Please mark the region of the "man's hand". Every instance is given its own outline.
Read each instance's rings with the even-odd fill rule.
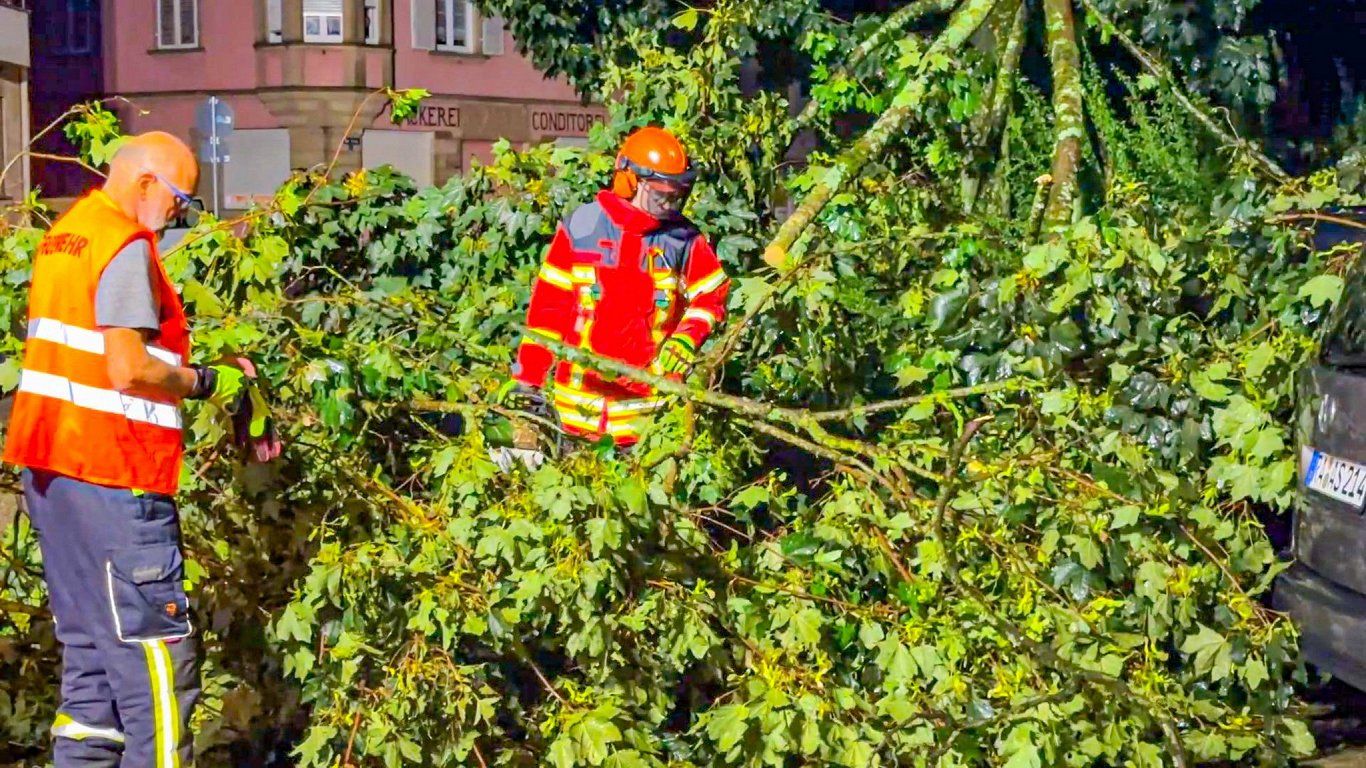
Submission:
[[[255,379],[256,373],[254,365],[245,358],[237,358],[207,366],[191,366],[196,374],[195,386],[186,399],[207,400],[217,406],[227,409],[241,398],[251,379]]]
[[[525,384],[515,379],[511,379],[498,389],[493,398],[494,403],[507,409],[522,411],[538,416],[542,415],[547,406],[547,401],[544,394],[538,389]]]
[[[694,363],[696,355],[696,351],[691,341],[683,336],[672,336],[662,345],[656,360],[656,367],[659,373],[665,376],[681,378],[687,375]]]
[[[256,383],[257,371],[249,359],[238,357],[209,366],[195,366],[196,386],[190,397],[194,399],[205,399],[224,409],[232,419],[232,442],[238,447],[248,449],[249,457],[261,463],[266,463],[279,456],[282,451],[282,445],[270,417],[269,406]]]

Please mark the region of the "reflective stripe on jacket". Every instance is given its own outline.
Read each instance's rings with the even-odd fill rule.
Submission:
[[[127,217],[103,191],[96,191],[82,198],[55,223],[40,243],[34,261],[29,298],[29,319],[24,361],[5,442],[4,461],[37,470],[44,470],[100,485],[174,494],[178,486],[182,453],[182,419],[178,403],[116,391],[109,380],[103,335],[95,324],[95,296],[103,270],[124,246],[141,237],[152,249],[161,318],[157,339],[147,346],[149,354],[171,365],[183,365],[189,354],[188,324],[180,300],[157,255],[154,234]]]

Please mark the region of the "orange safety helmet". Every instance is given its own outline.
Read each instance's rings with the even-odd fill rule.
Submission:
[[[633,198],[642,179],[659,179],[690,187],[697,176],[682,145],[671,132],[655,127],[644,127],[630,134],[625,140],[617,157],[612,186],[613,191],[620,197],[628,199]]]

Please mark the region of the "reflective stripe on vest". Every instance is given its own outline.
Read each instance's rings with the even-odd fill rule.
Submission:
[[[103,334],[99,331],[72,326],[51,318],[34,318],[29,321],[27,336],[30,340],[37,339],[63,345],[76,350],[103,355],[105,351],[105,342]],[[183,365],[180,356],[159,346],[148,344],[144,346],[150,355],[170,365],[177,366]]]
[[[179,409],[175,406],[124,394],[117,391],[92,387],[76,383],[64,377],[32,370],[23,370],[17,391],[65,401],[81,408],[123,416],[130,420],[176,430],[182,429],[182,419]]]

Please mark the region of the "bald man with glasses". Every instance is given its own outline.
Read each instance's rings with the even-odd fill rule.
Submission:
[[[265,408],[251,383],[255,370],[245,358],[208,366],[190,364],[189,323],[176,289],[160,261],[156,236],[187,206],[199,175],[192,151],[172,135],[158,132],[131,137],[114,155],[106,184],[80,199],[45,235],[34,258],[24,365],[6,436],[4,461],[22,467],[26,507],[39,538],[52,613],[63,652],[61,703],[52,727],[55,767],[168,768],[193,765],[190,718],[200,693],[196,635],[185,590],[180,521],[175,503],[182,463],[182,400],[205,399],[246,417],[255,432],[234,437],[260,460],[274,458],[280,447],[264,424]]]

